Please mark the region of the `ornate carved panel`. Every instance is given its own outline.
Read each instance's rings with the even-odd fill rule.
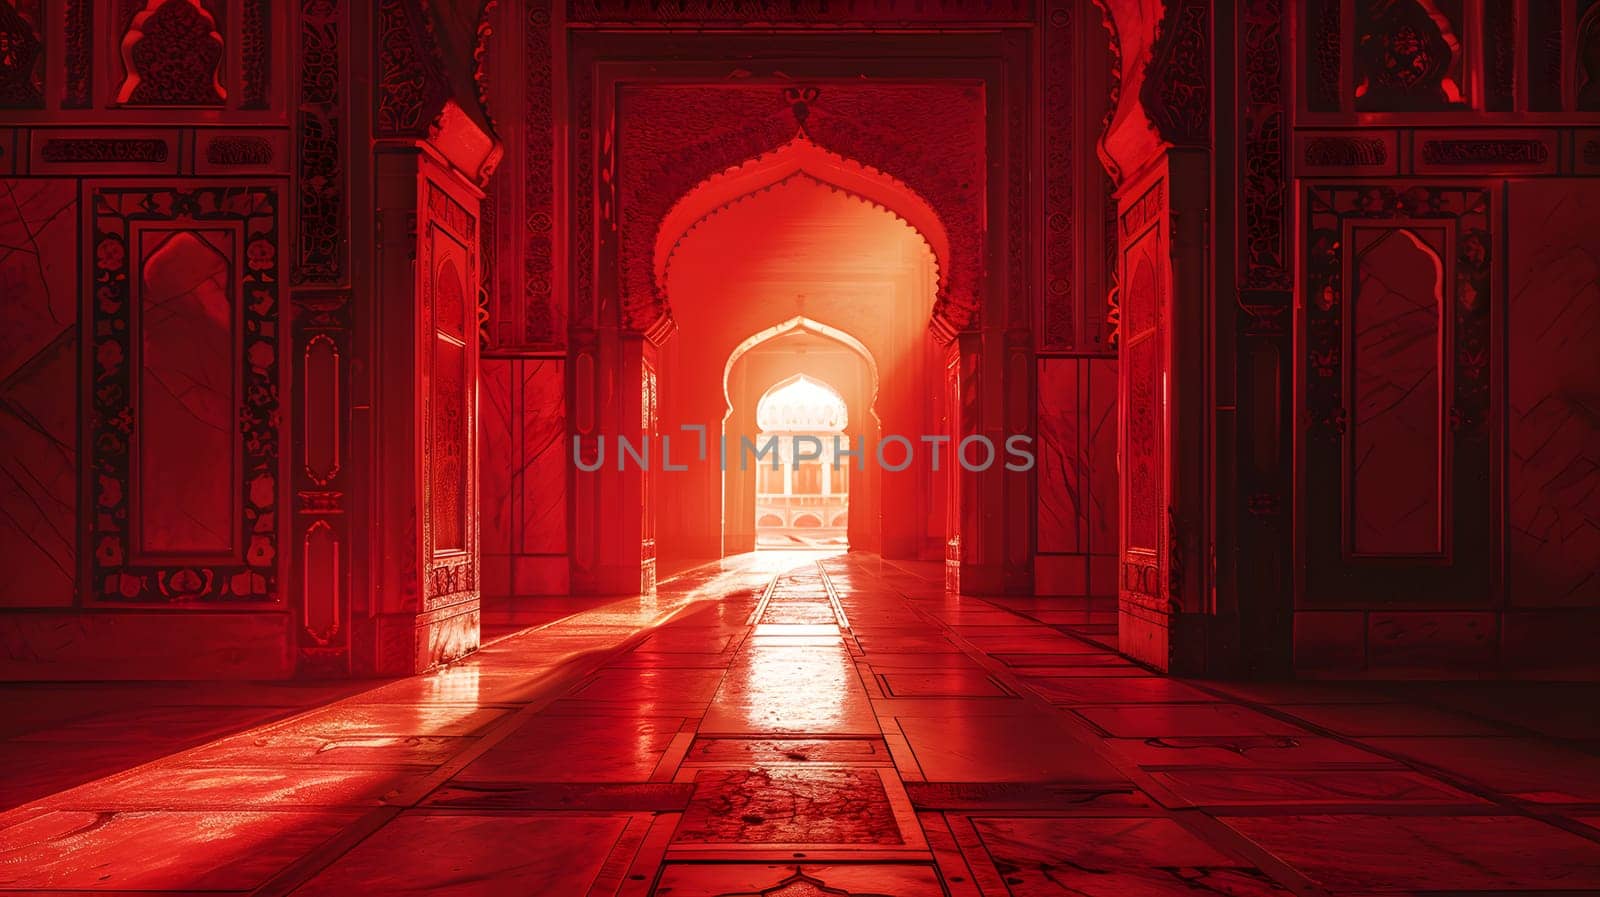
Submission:
[[[340,291],[296,291],[293,295],[293,347],[290,358],[295,366],[294,441],[290,467],[295,497],[295,575],[298,587],[291,592],[297,614],[298,669],[301,675],[342,675],[348,671],[350,616],[349,581],[351,536],[347,500],[350,485],[346,461],[349,449],[349,366],[352,314],[350,294]]]
[[[92,187],[90,283],[85,299],[93,342],[85,379],[89,412],[92,590],[94,601],[147,603],[274,601],[278,600],[279,395],[279,216],[276,187],[114,187]]]
[[[178,173],[178,136],[174,131],[137,133],[124,131],[122,137],[77,137],[64,135],[78,131],[35,131],[35,167],[54,171],[104,175],[111,173]]]
[[[1241,46],[1243,69],[1241,82],[1243,107],[1241,145],[1244,156],[1241,183],[1243,195],[1240,277],[1242,287],[1254,289],[1284,289],[1290,284],[1287,210],[1288,206],[1288,113],[1284,97],[1283,0],[1259,0],[1241,9],[1243,36]]]
[[[293,274],[296,283],[337,284],[344,281],[346,262],[346,184],[343,105],[345,101],[343,65],[346,4],[341,0],[302,0],[300,22],[300,80],[296,115],[297,169],[298,178],[296,203],[298,222]]]
[[[477,305],[473,298],[476,279],[477,217],[434,180],[427,179],[423,183],[425,224],[419,236],[418,268],[423,312],[423,344],[429,348],[422,362],[427,389],[423,402],[423,553],[426,581],[424,611],[476,597],[478,561],[475,456],[476,431]]]
[[[1577,23],[1575,34],[1576,45],[1575,50],[1576,66],[1575,103],[1577,110],[1589,112],[1600,111],[1600,4],[1589,0]]]
[[[1289,42],[1285,26],[1286,3],[1282,0],[1257,0],[1239,9],[1242,110],[1238,147],[1242,150],[1239,283],[1239,312],[1235,318],[1236,361],[1233,365],[1236,413],[1233,501],[1239,562],[1232,571],[1243,629],[1241,643],[1251,658],[1245,664],[1271,671],[1286,667],[1282,652],[1290,640],[1291,613],[1284,598],[1293,579],[1292,531],[1284,516],[1293,489],[1290,440],[1284,430],[1290,416],[1292,384],[1285,370],[1292,360],[1292,286],[1290,117],[1285,86]],[[1344,140],[1340,138],[1312,137],[1303,152],[1311,157],[1316,140]]]
[[[1166,338],[1167,322],[1165,278],[1169,276],[1165,258],[1167,209],[1163,182],[1158,181],[1126,205],[1120,223],[1123,246],[1120,337],[1122,354],[1119,366],[1122,431],[1122,592],[1142,595],[1152,603],[1171,598],[1169,584],[1158,575],[1164,562],[1167,525],[1166,444]]]
[[[1141,94],[1152,124],[1158,129],[1162,138],[1176,145],[1202,145],[1209,139],[1211,93],[1209,80],[1211,63],[1209,4],[1201,0],[1176,0],[1166,14]]]
[[[1419,133],[1414,138],[1414,170],[1420,174],[1498,174],[1512,172],[1554,174],[1557,169],[1559,152],[1555,132],[1498,130],[1490,132],[1455,131],[1448,137]]]
[[[1336,112],[1341,109],[1343,98],[1343,55],[1344,49],[1341,0],[1308,0],[1303,21],[1305,38],[1303,42],[1309,52],[1304,56],[1307,105],[1311,110],[1319,112]]]
[[[44,30],[40,16],[42,0],[0,0],[0,108],[19,109],[36,109],[42,107],[44,98]]]
[[[529,4],[524,35],[526,89],[522,123],[525,145],[524,174],[523,304],[524,336],[529,345],[556,346],[563,344],[566,319],[564,302],[554,294],[555,224],[556,217],[554,175],[555,132],[553,107],[555,80],[551,16],[547,4]],[[587,109],[579,111],[580,116],[587,116]]]
[[[94,4],[93,0],[65,0],[65,63],[66,75],[62,104],[64,108],[85,108],[90,105],[92,84],[91,77],[93,37],[92,17]]]
[[[135,106],[221,106],[227,99],[227,90],[223,83],[226,22],[220,5],[199,0],[150,0],[142,6],[123,4],[126,23],[120,42],[124,78],[114,97],[119,104]]]
[[[1007,325],[1019,330],[1035,326],[1030,285],[1034,278],[1031,263],[1033,248],[1029,224],[1038,220],[1032,216],[1033,203],[1028,120],[1023,114],[1007,114],[1002,117],[1007,126],[1006,195],[1006,214],[1008,218],[1008,235],[1005,247],[1006,261]],[[964,327],[978,319],[979,293],[975,288],[971,293],[946,290],[935,301],[934,319],[936,327]],[[1030,108],[1029,78],[1015,70],[1005,81],[1004,108],[1018,110]],[[1027,58],[1027,40],[1020,31],[1010,30],[1005,33],[1005,58],[1014,61]],[[951,283],[965,278],[953,271],[944,280]],[[1060,243],[1067,246],[1070,255],[1070,240],[1062,239]]]
[[[1484,0],[1482,33],[1484,37],[1484,70],[1485,109],[1498,112],[1509,111],[1514,107],[1515,95],[1518,16],[1518,4],[1511,0]]]
[[[1355,108],[1364,111],[1426,111],[1465,106],[1468,85],[1465,70],[1467,28],[1460,3],[1444,4],[1425,3],[1420,0],[1356,0],[1352,54]]]
[[[974,84],[891,85],[870,83],[832,89],[820,84],[799,118],[794,100],[780,84],[706,88],[654,85],[627,86],[621,94],[623,133],[616,141],[627,148],[617,161],[617,202],[628,211],[620,217],[618,247],[622,297],[629,326],[645,330],[665,313],[665,298],[659,294],[654,269],[656,225],[679,200],[710,176],[778,149],[802,133],[829,152],[898,180],[933,208],[949,234],[949,271],[942,271],[937,309],[960,329],[975,317],[984,249],[981,229],[984,176],[983,88]],[[592,226],[584,168],[592,163],[584,149],[585,83],[577,83],[574,98],[580,142],[573,159],[574,184],[574,318],[582,318],[591,289],[586,235]],[[1024,265],[1025,240],[1019,255],[1008,256],[1008,266]],[[1026,302],[1025,271],[1018,293]],[[1011,223],[1020,230],[1024,218]],[[1025,193],[1012,198],[1025,203]]]
[[[1529,106],[1533,111],[1559,111],[1562,107],[1563,18],[1560,0],[1531,0],[1528,9],[1528,28],[1527,45],[1530,51],[1525,54],[1525,73]]]
[[[376,114],[374,126],[379,135],[416,135],[430,124],[429,116],[442,105],[444,98],[444,82],[438,71],[437,54],[428,13],[407,0],[379,0],[377,7],[376,38]]]
[[[1044,79],[1042,89],[1044,144],[1044,289],[1042,293],[1039,341],[1041,348],[1067,350],[1077,345],[1073,288],[1076,275],[1074,264],[1074,201],[1073,58],[1074,24],[1072,13],[1077,4],[1069,0],[1051,0],[1046,5],[1041,33]]]
[[[243,93],[241,109],[259,110],[268,108],[274,62],[272,54],[271,35],[272,0],[242,0],[243,6],[240,40],[240,63]]]
[[[1600,4],[1583,0],[1310,0],[1299,18],[1306,52],[1301,63],[1303,108],[1312,113],[1333,113],[1355,125],[1359,113],[1382,113],[1421,122],[1441,112],[1475,113],[1515,121],[1524,113],[1600,112]]]
[[[1390,175],[1398,173],[1399,159],[1397,132],[1389,130],[1364,129],[1361,133],[1335,132],[1300,132],[1296,134],[1297,158],[1296,172],[1303,176],[1317,176]]]
[[[1303,384],[1303,442],[1306,599],[1313,602],[1366,601],[1488,600],[1496,577],[1490,419],[1494,390],[1491,383],[1494,301],[1490,192],[1476,187],[1317,186],[1306,189],[1306,222]]]
[[[568,21],[626,26],[645,26],[669,24],[718,25],[766,27],[773,23],[794,24],[866,24],[895,25],[974,22],[1026,24],[1033,20],[1035,0],[946,0],[933,4],[904,0],[761,0],[733,3],[722,0],[694,0],[666,3],[643,0],[565,0]]]

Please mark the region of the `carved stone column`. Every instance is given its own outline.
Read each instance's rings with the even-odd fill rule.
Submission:
[[[357,655],[370,659],[373,674],[409,674],[458,658],[476,649],[479,640],[478,507],[476,458],[478,345],[476,315],[478,188],[430,141],[381,143],[376,156],[379,235],[375,287],[382,301],[372,305],[372,319],[356,325],[372,327],[376,338],[373,385],[376,523],[369,536],[379,545],[376,613],[357,624],[356,635],[369,641]]]
[[[1210,566],[1216,543],[1213,511],[1214,461],[1214,290],[1208,238],[1211,226],[1211,5],[1200,0],[1110,2],[1105,3],[1120,51],[1121,93],[1101,148],[1103,159],[1118,184],[1118,204],[1121,361],[1119,368],[1121,515],[1119,603],[1120,650],[1163,670],[1192,673],[1208,669],[1218,625]]]

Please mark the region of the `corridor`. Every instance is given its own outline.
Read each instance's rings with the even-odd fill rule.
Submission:
[[[665,581],[656,595],[619,601],[505,638],[446,670],[382,685],[11,808],[0,817],[0,889],[40,892],[244,892],[261,894],[698,895],[952,895],[1338,894],[1600,890],[1600,739],[1593,686],[1425,685],[1280,684],[1227,687],[1154,676],[1096,642],[1115,629],[1113,613],[1056,599],[986,600],[945,595],[933,565],[892,564],[868,555],[762,551]],[[119,713],[116,738],[137,738],[136,719],[198,722],[248,710],[248,687],[182,707],[106,708],[41,727],[36,708],[90,694],[90,686],[8,686],[4,754],[11,770],[106,735],[106,720]]]

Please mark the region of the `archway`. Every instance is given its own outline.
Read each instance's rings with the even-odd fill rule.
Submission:
[[[756,402],[757,444],[761,450],[773,452],[773,464],[755,463],[755,545],[756,549],[835,548],[847,546],[851,464],[847,457],[841,465],[835,454],[836,442],[843,442],[850,421],[846,399],[829,384],[806,373],[796,373],[770,386]]]
[[[849,503],[820,499],[810,502],[817,528],[842,527],[834,547],[846,544],[858,550],[880,550],[882,541],[881,477],[868,457],[842,454],[875,445],[883,429],[875,407],[878,390],[878,366],[868,347],[850,335],[800,316],[749,337],[733,350],[724,366],[725,412],[720,429],[729,457],[721,482],[721,536],[723,553],[732,554],[762,548],[760,517],[777,511],[781,527],[791,527],[805,503],[763,501],[763,494],[796,494],[790,462],[794,460],[795,436],[811,436],[820,444],[820,461],[829,462],[829,494],[835,480],[848,485]],[[803,426],[791,416],[787,423],[763,417],[761,405],[786,387],[807,382],[839,400],[837,427],[818,420],[815,426]],[[765,433],[779,436],[771,454],[760,454]],[[820,496],[822,472],[818,469],[815,494]],[[777,489],[763,490],[763,476]],[[780,461],[775,479],[772,460]]]
[[[910,434],[926,431],[938,412],[927,403],[942,355],[928,328],[940,276],[933,242],[898,213],[799,168],[764,170],[766,177],[738,184],[749,192],[728,199],[716,177],[702,185],[706,195],[684,199],[665,234],[681,225],[687,229],[664,240],[661,274],[678,332],[659,350],[661,432],[674,434],[680,426],[705,426],[714,445],[720,424],[727,424],[732,471],[720,471],[716,464],[659,478],[658,555],[668,566],[755,548],[754,476],[736,481],[738,434],[755,435],[754,402],[778,379],[777,365],[791,364],[784,375],[817,374],[851,398],[852,440],[871,437],[892,423]],[[908,513],[894,522],[903,555],[936,554],[943,537],[942,496],[924,471],[908,471],[892,484]],[[883,543],[873,471],[851,481],[850,547],[876,551]],[[844,366],[833,376],[780,360],[808,342],[807,352],[833,352]],[[735,383],[758,360],[770,369],[768,378],[748,377],[751,395],[736,394]],[[697,211],[709,200],[711,212]]]

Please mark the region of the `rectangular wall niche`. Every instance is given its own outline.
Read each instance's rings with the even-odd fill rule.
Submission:
[[[236,289],[237,229],[180,230],[143,228],[137,230],[138,255],[142,260],[138,285],[136,419],[134,499],[136,541],[140,557],[239,559],[239,438],[235,422],[240,376]]]
[[[280,458],[279,257],[278,192],[271,186],[133,186],[92,184],[83,314],[87,346],[84,379],[88,457],[90,582],[91,601],[158,605],[277,600],[282,561],[279,549]]]
[[[1355,555],[1412,557],[1444,553],[1448,444],[1445,439],[1448,379],[1445,363],[1449,303],[1445,291],[1449,278],[1443,250],[1451,243],[1447,228],[1438,224],[1397,227],[1387,223],[1380,227],[1350,226],[1349,242],[1353,249],[1353,291],[1345,331],[1349,358],[1346,407],[1352,410],[1346,440],[1349,481],[1346,515],[1350,548]]]
[[[467,382],[466,350],[460,339],[442,331],[436,336],[433,363],[432,399],[434,403],[432,473],[435,553],[466,550],[465,497],[468,489],[465,453],[470,435],[465,432],[466,418],[463,397]],[[447,262],[447,270],[441,271],[441,285],[450,276],[460,277]]]
[[[1298,547],[1304,567],[1302,606],[1350,607],[1382,602],[1448,601],[1460,606],[1490,601],[1499,588],[1499,528],[1496,505],[1496,387],[1498,294],[1492,193],[1479,186],[1339,183],[1304,184],[1301,262],[1305,302],[1297,309],[1300,440],[1296,441],[1303,487],[1296,514],[1305,531]]]
[[[477,215],[429,175],[421,181],[426,215],[417,263],[423,317],[418,340],[426,354],[421,373],[424,396],[422,422],[422,548],[425,582],[424,610],[478,601],[478,540],[476,452],[477,378],[478,374]]]

